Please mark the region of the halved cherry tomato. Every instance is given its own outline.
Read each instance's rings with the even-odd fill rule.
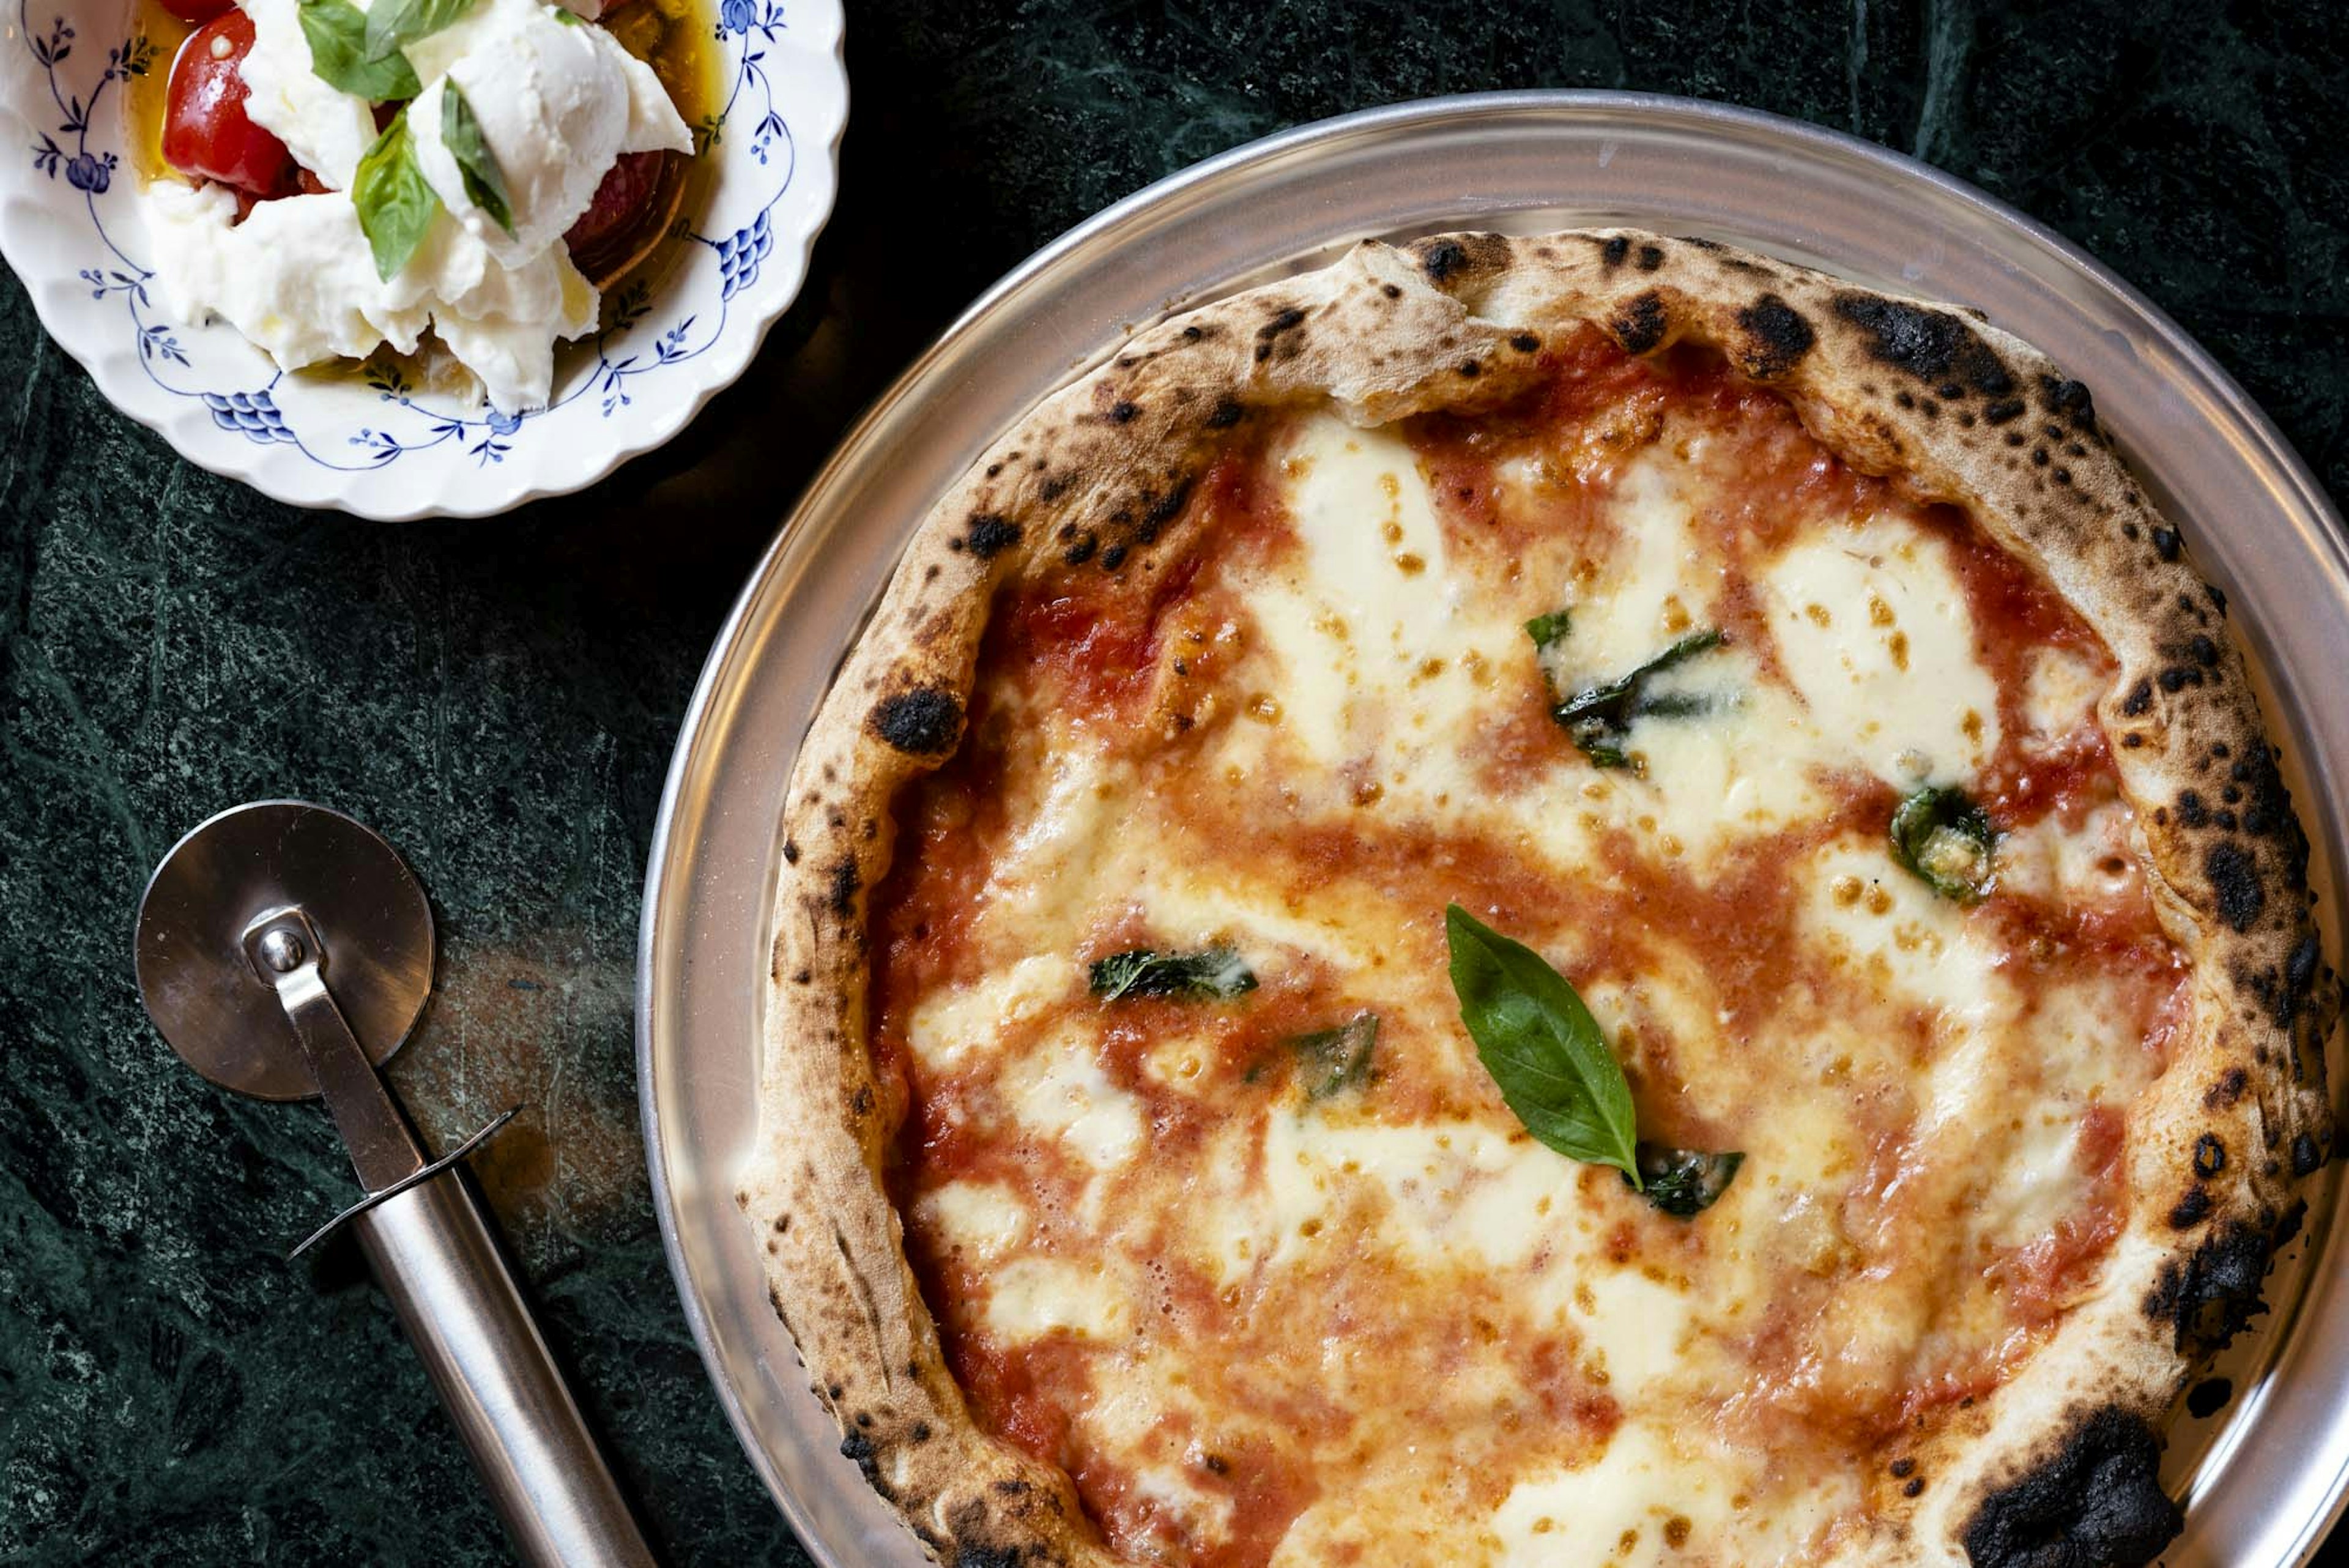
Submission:
[[[666,154],[657,151],[621,154],[601,181],[588,208],[565,234],[565,244],[574,258],[627,234],[642,218],[661,188]]]
[[[279,193],[292,182],[295,165],[283,141],[252,123],[246,113],[247,88],[237,67],[254,44],[254,24],[241,10],[231,10],[191,34],[175,58],[167,91],[161,152],[172,166],[189,175],[219,182],[265,198]]]
[[[232,8],[235,0],[160,0],[163,8],[178,19],[194,25],[211,21]]]

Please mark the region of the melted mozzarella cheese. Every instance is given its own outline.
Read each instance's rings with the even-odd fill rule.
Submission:
[[[1996,684],[1976,658],[1971,614],[1945,544],[1908,522],[1873,516],[1850,528],[1803,539],[1788,548],[1764,579],[1780,659],[1819,731],[1822,749],[1890,783],[1906,784],[1972,776],[1996,748],[1999,736]]]
[[[970,986],[937,992],[925,998],[909,1020],[905,1037],[921,1064],[934,1071],[952,1070],[971,1054],[990,1051],[1002,1037],[1021,1028],[1049,1007],[1082,989],[1082,970],[1074,961],[1061,953],[1037,953]]]
[[[960,1180],[947,1183],[928,1192],[916,1202],[916,1220],[925,1230],[942,1240],[949,1251],[965,1251],[981,1262],[993,1262],[1024,1242],[1032,1230],[1025,1199],[1002,1184]]]
[[[1410,447],[1393,431],[1359,430],[1324,413],[1304,420],[1277,459],[1301,549],[1293,571],[1252,585],[1253,619],[1273,662],[1262,683],[1278,695],[1280,731],[1299,754],[1319,771],[1359,771],[1356,796],[1376,785],[1386,814],[1450,818],[1478,793],[1460,744],[1480,701],[1474,672],[1523,641],[1523,630],[1507,618],[1475,609],[1441,535],[1427,483]],[[1250,764],[1259,739],[1245,725],[1233,727],[1226,763]]]
[[[1144,1143],[1145,1121],[1139,1099],[1112,1084],[1093,1054],[1091,1041],[1063,1033],[1049,1040],[1040,1053],[1016,1066],[1005,1085],[1018,1121],[1024,1128],[1060,1142],[1089,1165],[1102,1168],[1114,1168],[1133,1158]]]
[[[989,1277],[985,1320],[988,1329],[1009,1344],[1023,1344],[1059,1331],[1103,1341],[1123,1338],[1132,1320],[1132,1305],[1104,1267],[1029,1256],[999,1264]]]

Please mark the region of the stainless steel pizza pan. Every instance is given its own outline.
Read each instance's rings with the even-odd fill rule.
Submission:
[[[1889,288],[1977,306],[2083,378],[2207,572],[2226,590],[2264,674],[2296,796],[2317,844],[2318,884],[2337,962],[2343,867],[2349,866],[2349,708],[2334,691],[2349,656],[2349,548],[2323,491],[2241,389],[2158,309],[2071,244],[1961,182],[1868,143],[1758,113],[1644,94],[1545,92],[1453,98],[1376,109],[1290,130],[1204,162],[1120,202],[1044,249],[986,294],[873,408],[811,485],[742,592],[709,657],[679,737],[650,857],[639,956],[638,1039],[642,1112],[656,1204],[685,1310],[719,1395],[752,1462],[812,1554],[825,1565],[917,1563],[915,1547],[844,1459],[767,1299],[758,1255],[730,1198],[751,1135],[781,794],[796,746],[833,671],[925,509],[1001,427],[1164,312],[1319,264],[1360,236],[1402,237],[1465,225],[1518,231],[1619,222],[1733,241]],[[2172,1447],[2171,1479],[2192,1493],[2187,1534],[2165,1559],[2172,1567],[2283,1565],[2306,1561],[2340,1510],[2349,1474],[2349,1256],[2331,1215],[2339,1167],[2326,1173],[2306,1241],[2271,1283],[2279,1307],[2223,1366],[2238,1392],[2219,1417],[2182,1427]]]

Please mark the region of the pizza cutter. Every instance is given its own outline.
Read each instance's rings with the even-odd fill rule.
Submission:
[[[502,1124],[502,1116],[444,1157],[430,1159],[378,1069],[405,1041],[431,992],[434,922],[422,888],[387,841],[345,815],[299,802],[268,801],[236,806],[196,826],[169,852],[150,879],[138,915],[134,956],[141,998],[163,1038],[188,1064],[217,1085],[271,1101],[324,1096],[367,1195],[296,1249],[297,1253],[342,1224],[350,1226],[467,1448],[522,1562],[533,1565],[623,1564],[648,1568],[654,1560],[491,1233],[481,1200],[460,1179],[456,1164]]]

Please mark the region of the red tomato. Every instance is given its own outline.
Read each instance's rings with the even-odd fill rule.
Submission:
[[[242,11],[230,10],[191,34],[174,60],[168,87],[162,141],[163,155],[173,167],[189,175],[219,182],[264,197],[278,194],[293,178],[294,163],[280,140],[254,125],[245,113],[247,89],[237,67],[255,42],[253,23]]]
[[[566,246],[574,256],[624,236],[641,217],[661,188],[665,153],[655,151],[621,154],[602,180],[588,208],[565,234]]]
[[[191,24],[202,24],[212,20],[232,8],[234,0],[160,0],[163,8],[180,20]]]

